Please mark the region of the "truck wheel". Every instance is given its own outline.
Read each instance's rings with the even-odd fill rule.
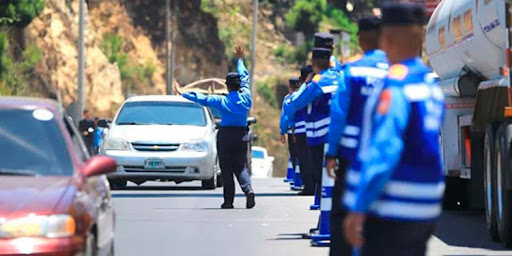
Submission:
[[[512,120],[506,120],[500,127],[496,135],[499,151],[497,155],[496,178],[496,189],[495,196],[496,194],[497,224],[497,229],[500,237],[505,246],[509,248],[512,247],[512,201],[512,192],[508,187],[507,183],[511,169],[511,156],[510,148],[512,137]]]
[[[487,228],[493,240],[498,241],[499,239],[497,228],[496,217],[496,209],[495,192],[496,182],[495,175],[496,177],[495,170],[496,165],[495,158],[495,141],[494,137],[495,131],[495,126],[489,125],[486,130],[485,140],[484,147],[484,180],[485,206],[486,220]]]

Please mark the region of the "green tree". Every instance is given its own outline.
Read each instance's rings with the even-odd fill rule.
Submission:
[[[44,8],[44,0],[2,0],[0,3],[0,25],[14,25],[20,27],[24,27],[29,24],[32,20],[39,15]]]
[[[306,37],[310,39],[318,29],[320,23],[324,20],[325,14],[328,8],[327,0],[297,0],[289,12],[285,16],[288,26],[292,28],[297,31],[303,32]]]

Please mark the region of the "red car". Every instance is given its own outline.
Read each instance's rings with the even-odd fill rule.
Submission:
[[[0,255],[114,255],[114,213],[109,186],[105,174],[115,170],[117,162],[107,157],[89,157],[80,135],[70,119],[65,115],[56,102],[41,99],[0,97],[0,251]]]

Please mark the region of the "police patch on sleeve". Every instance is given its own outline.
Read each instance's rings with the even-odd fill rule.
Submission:
[[[389,70],[388,77],[392,79],[399,80],[401,81],[402,80],[407,76],[408,72],[408,67],[404,65],[400,64],[396,64],[392,66],[391,66]]]
[[[377,112],[382,115],[387,114],[389,110],[391,105],[392,95],[391,91],[389,89],[385,89],[387,90],[382,91],[377,108]]]
[[[312,81],[316,83],[318,83],[320,81],[321,77],[321,75],[317,74],[313,77]]]

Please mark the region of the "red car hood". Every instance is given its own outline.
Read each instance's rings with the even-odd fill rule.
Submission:
[[[33,213],[37,215],[45,215],[54,213],[57,204],[70,186],[72,181],[71,177],[22,177],[2,176],[0,179],[0,218],[5,218],[9,219],[24,216]]]

